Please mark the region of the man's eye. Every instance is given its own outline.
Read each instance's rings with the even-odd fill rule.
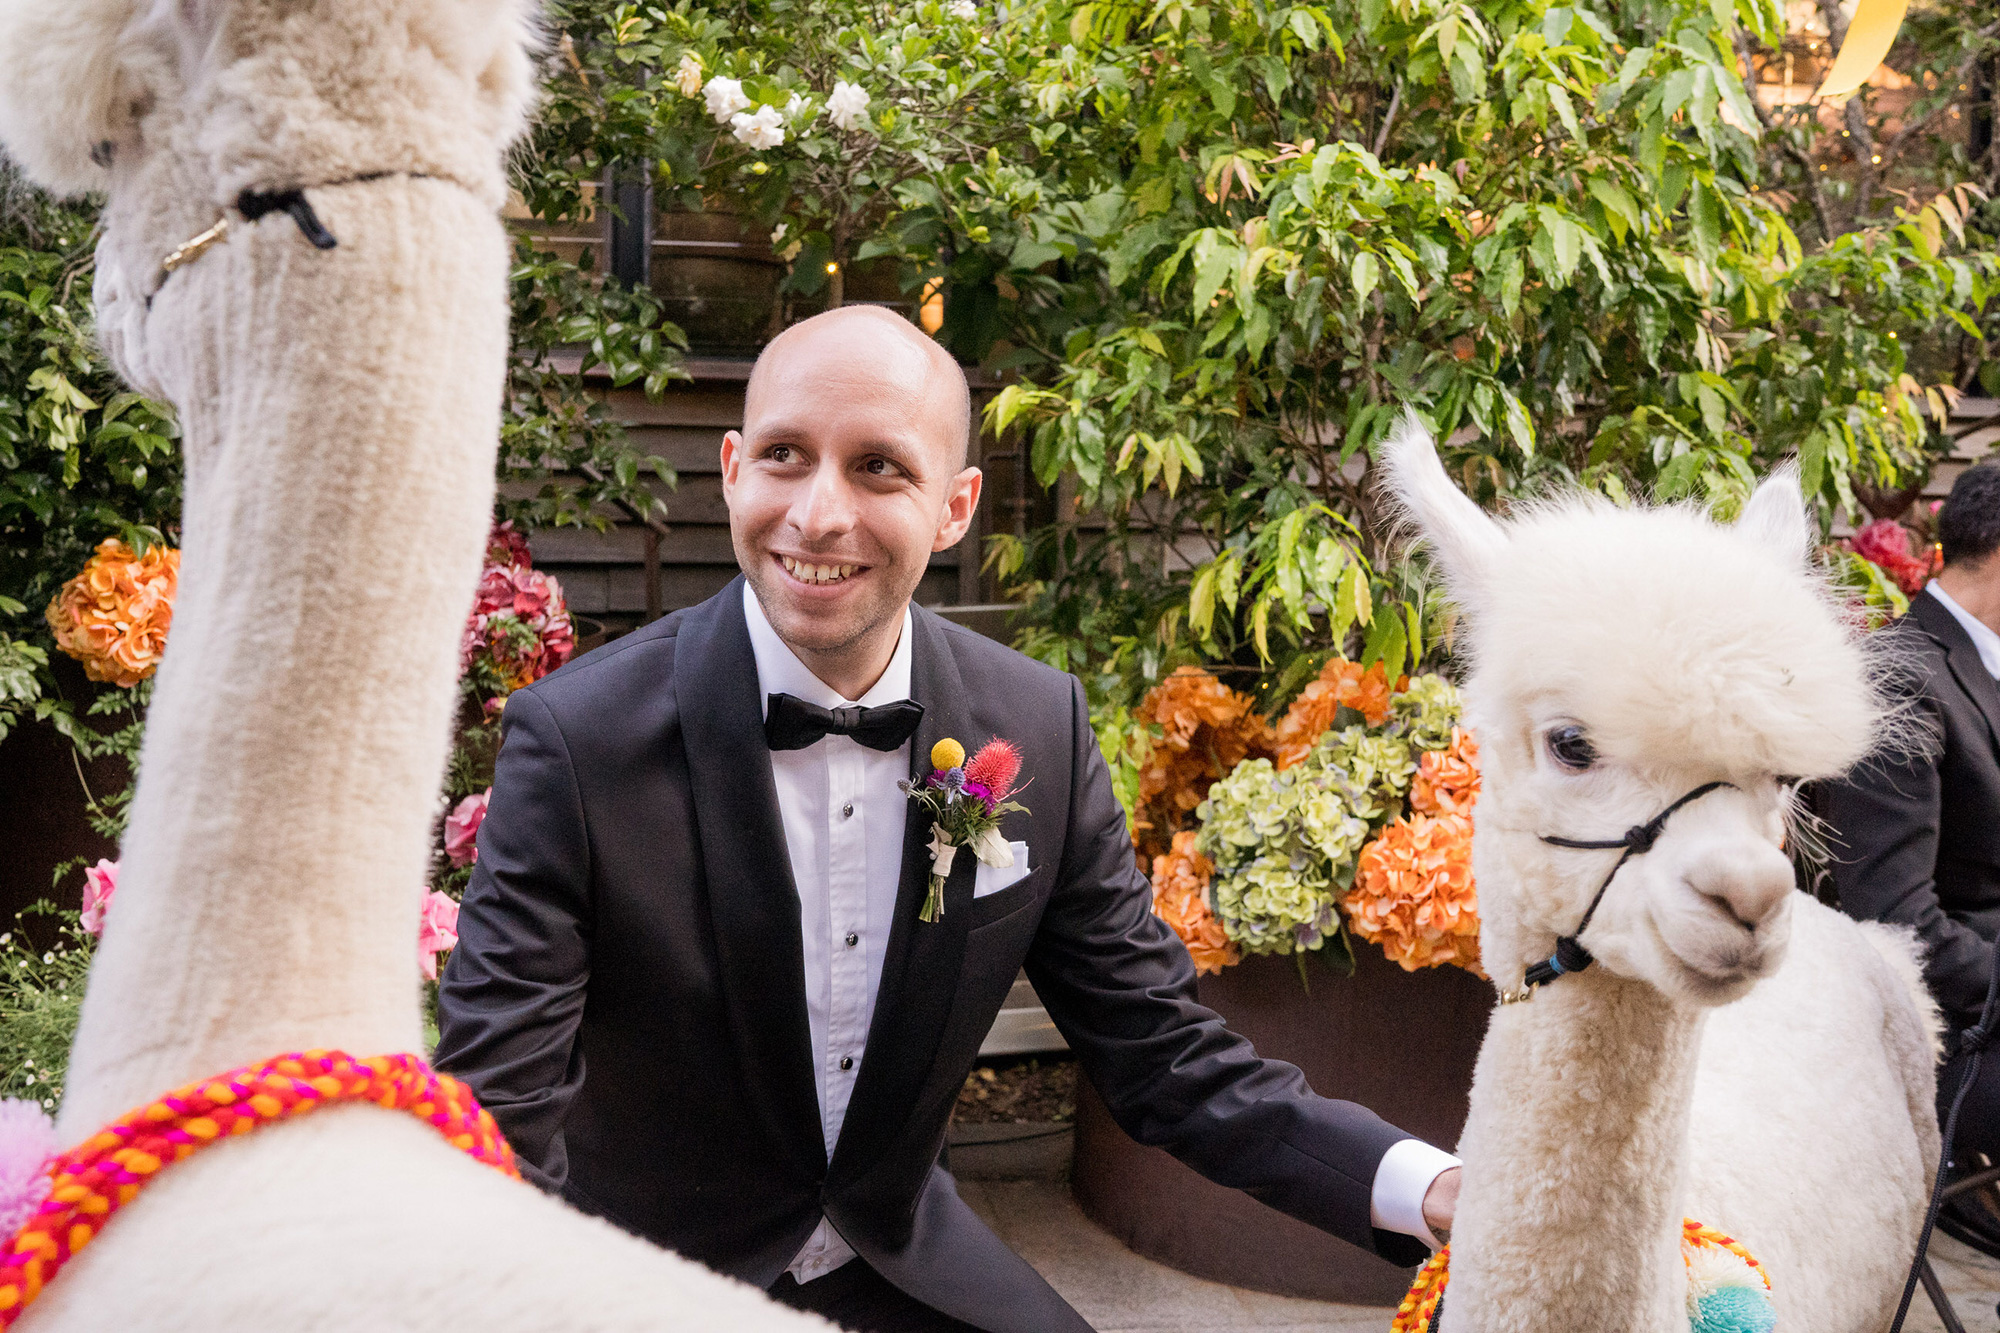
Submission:
[[[865,469],[871,476],[888,476],[892,474],[895,467],[885,459],[877,458],[871,458],[864,465]]]
[[[769,457],[771,461],[778,463],[788,463],[793,460],[794,451],[790,445],[777,445],[770,450]]]
[[[1545,745],[1552,758],[1563,768],[1577,772],[1584,771],[1595,765],[1597,754],[1584,728],[1576,724],[1564,724],[1553,728],[1545,736]]]

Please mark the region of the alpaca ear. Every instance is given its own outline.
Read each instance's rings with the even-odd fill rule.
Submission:
[[[1416,525],[1423,540],[1430,545],[1448,583],[1463,593],[1479,582],[1489,564],[1506,548],[1507,538],[1499,525],[1459,489],[1444,469],[1432,439],[1414,412],[1406,412],[1379,455],[1387,470],[1386,487],[1407,518]]]
[[[1755,489],[1735,524],[1736,529],[1789,563],[1803,562],[1812,542],[1813,534],[1795,469],[1788,465],[1777,470]]]
[[[120,51],[123,36],[137,13],[137,0],[11,0],[0,4],[0,141],[9,157],[35,182],[59,194],[74,195],[104,188],[110,156],[133,135],[134,82]]]

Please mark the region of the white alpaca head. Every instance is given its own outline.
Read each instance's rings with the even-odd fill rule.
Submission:
[[[107,194],[95,285],[100,338],[119,372],[144,391],[172,399],[174,389],[149,354],[145,333],[150,302],[168,281],[161,264],[169,252],[228,215],[244,191],[279,192],[401,173],[453,181],[497,209],[505,198],[502,153],[521,131],[534,98],[532,0],[0,0],[0,145],[31,180],[62,195]]]
[[[1675,812],[1653,848],[1620,868],[1582,940],[1603,967],[1695,1004],[1726,1003],[1776,967],[1786,943],[1793,876],[1783,845],[1790,782],[1841,773],[1870,748],[1882,711],[1855,631],[1808,567],[1810,533],[1797,481],[1784,471],[1759,486],[1734,526],[1720,525],[1692,507],[1621,508],[1586,494],[1523,507],[1505,523],[1490,518],[1452,484],[1422,428],[1409,419],[1384,450],[1392,490],[1430,546],[1463,615],[1460,649],[1473,664],[1464,691],[1483,766],[1474,851],[1486,969],[1506,989],[1577,925],[1620,852],[1551,847],[1542,837],[1613,840],[1705,782],[1731,783]]]

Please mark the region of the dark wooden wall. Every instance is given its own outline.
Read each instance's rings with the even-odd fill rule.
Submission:
[[[721,486],[719,452],[723,434],[742,425],[743,395],[751,363],[748,359],[690,358],[690,380],[669,386],[660,402],[649,402],[639,390],[603,388],[608,402],[640,451],[665,457],[679,475],[678,487],[649,482],[667,507],[666,532],[658,537],[660,604],[664,612],[696,604],[723,588],[737,573]],[[985,536],[995,531],[1024,532],[1051,504],[1028,476],[1012,446],[987,440],[975,440],[972,460],[987,473],[974,528],[958,546],[935,555],[917,593],[917,602],[988,629],[997,629],[995,587],[980,568]],[[621,513],[604,512],[613,525],[606,531],[571,528],[538,531],[529,540],[537,563],[562,583],[572,613],[599,622],[613,636],[642,624],[647,612],[646,530]],[[997,386],[974,370],[975,399],[981,405]]]

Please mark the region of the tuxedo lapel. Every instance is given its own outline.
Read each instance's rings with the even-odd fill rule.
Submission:
[[[977,862],[968,849],[958,851],[946,885],[942,919],[927,923],[919,920],[931,871],[931,822],[913,807],[907,820],[898,893],[882,975],[862,1064],[829,1169],[830,1175],[864,1166],[900,1134],[930,1069],[956,989]],[[930,774],[929,753],[938,740],[950,737],[976,749],[960,674],[938,617],[912,606],[911,694],[926,710],[910,746],[912,780]]]
[[[775,1137],[809,1155],[816,1171],[825,1162],[805,997],[800,902],[792,874],[763,728],[757,668],[745,620],[741,577],[716,597],[689,612],[678,633],[673,683],[697,818],[703,875],[723,990],[743,1072],[758,1111]]]
[[[2000,748],[2000,686],[1987,670],[1971,637],[1947,608],[1926,592],[1911,600],[1911,613],[1919,623],[1946,651],[1946,659],[1953,676],[1984,717],[1996,748]]]

